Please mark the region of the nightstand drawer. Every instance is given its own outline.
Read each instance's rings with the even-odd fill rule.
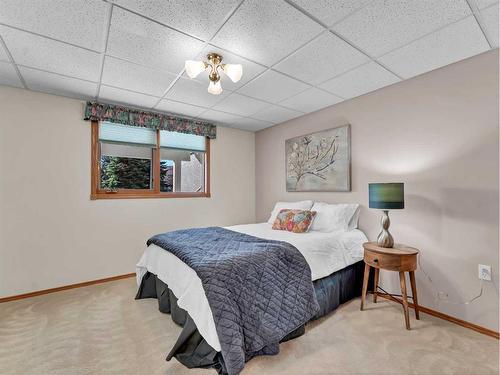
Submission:
[[[364,259],[365,263],[373,267],[387,270],[402,271],[408,271],[416,269],[416,255],[398,255],[382,254],[375,252],[370,251],[365,249],[364,255]]]

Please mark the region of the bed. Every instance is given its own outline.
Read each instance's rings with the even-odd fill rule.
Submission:
[[[137,283],[139,287],[136,298],[157,298],[160,311],[171,314],[173,321],[184,327],[175,345],[167,356],[167,360],[174,357],[188,367],[213,367],[221,374],[238,374],[242,367],[229,365],[222,354],[224,347],[221,343],[215,322],[220,320],[219,314],[215,319],[201,279],[197,272],[177,256],[154,243],[149,243],[137,265]],[[304,334],[304,326],[306,322],[323,316],[334,310],[341,304],[360,295],[363,275],[362,257],[363,259],[362,244],[367,240],[365,235],[358,229],[325,232],[312,231],[305,233],[297,233],[276,230],[268,222],[225,227],[223,233],[236,233],[249,238],[268,240],[271,244],[278,243],[290,245],[300,253],[310,269],[307,277],[310,281],[317,304],[312,315],[310,310],[302,325],[295,323],[295,329],[289,332],[285,329],[280,337],[280,343]],[[269,354],[276,354],[279,349],[257,351],[254,355]],[[253,354],[244,358],[245,362],[252,358]]]

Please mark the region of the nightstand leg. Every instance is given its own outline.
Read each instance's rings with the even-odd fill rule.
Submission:
[[[415,312],[416,319],[419,320],[419,310],[417,294],[417,290],[414,271],[409,271],[411,287],[412,291],[413,301]]]
[[[379,278],[379,268],[375,268],[374,281],[373,298],[373,302],[376,303],[377,301],[377,293]]]
[[[360,310],[363,310],[365,298],[366,298],[366,295],[368,284],[370,270],[370,266],[367,264],[365,264],[364,275],[362,291],[361,302]]]
[[[400,283],[402,295],[402,300],[404,312],[406,327],[406,329],[410,330],[409,314],[408,307],[407,295],[406,284],[405,276],[404,272],[399,272],[400,279]]]

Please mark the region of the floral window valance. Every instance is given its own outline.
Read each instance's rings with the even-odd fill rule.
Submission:
[[[212,139],[216,139],[216,126],[210,123],[163,114],[152,112],[142,111],[119,106],[94,102],[87,102],[85,109],[84,120],[93,121],[108,121],[133,126],[143,127],[204,136]]]

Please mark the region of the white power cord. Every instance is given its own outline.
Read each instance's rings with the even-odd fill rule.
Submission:
[[[483,292],[483,282],[482,278],[480,281],[480,291],[478,295],[469,300],[461,302],[452,301],[446,298],[444,298],[440,297],[440,293],[444,293],[442,292],[441,292],[436,288],[434,283],[431,277],[427,274],[422,266],[420,261],[420,257],[418,257],[418,264],[420,269],[427,278],[429,281],[435,293],[435,297],[434,298],[435,302],[439,303],[441,301],[449,304],[460,305],[467,305],[473,302],[482,296]]]

